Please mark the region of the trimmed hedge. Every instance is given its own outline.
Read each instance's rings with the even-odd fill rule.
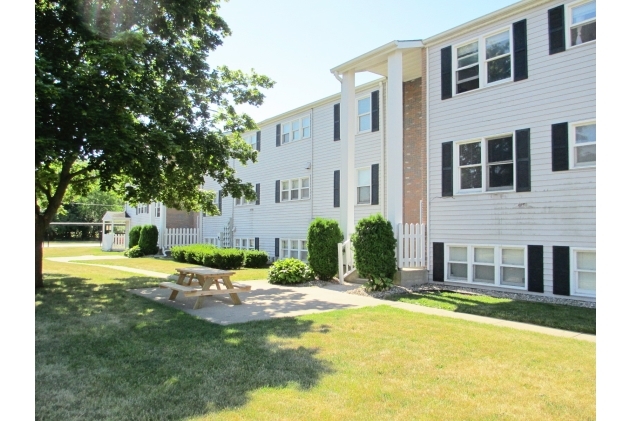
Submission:
[[[129,248],[132,248],[138,245],[140,237],[142,226],[138,225],[131,228],[129,232]]]
[[[269,258],[267,253],[263,251],[255,250],[248,250],[244,252],[244,267],[249,268],[263,268],[267,266],[268,260]]]
[[[269,283],[274,284],[293,284],[302,283],[314,279],[313,271],[309,267],[309,266],[300,260],[295,258],[284,258],[286,259],[279,260],[273,263],[270,269],[268,277]]]
[[[159,249],[157,245],[159,237],[159,233],[158,228],[154,225],[144,225],[141,230],[138,245],[146,255],[156,254]]]
[[[266,252],[254,250],[223,249],[207,244],[195,244],[184,246],[175,246],[171,248],[171,255],[173,259],[179,262],[195,264],[226,270],[231,269],[237,269],[243,267],[258,268],[267,266],[268,256]]]
[[[392,224],[379,214],[375,214],[359,220],[355,228],[355,232],[351,237],[354,253],[355,264],[360,276],[366,278],[370,281],[366,286],[372,290],[380,290],[390,288],[392,279],[397,269],[395,253],[396,241],[393,231]]]
[[[311,268],[317,277],[321,280],[328,280],[338,273],[338,248],[337,244],[343,241],[343,235],[337,221],[332,219],[325,219],[319,217],[312,221],[308,229],[307,237],[308,261]]]

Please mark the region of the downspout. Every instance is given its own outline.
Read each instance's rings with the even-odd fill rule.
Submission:
[[[427,178],[426,193],[427,197],[426,204],[427,208],[426,213],[426,225],[427,241],[426,252],[427,256],[426,267],[429,273],[430,267],[430,247],[431,243],[430,238],[430,209],[431,205],[430,198],[430,176],[429,165],[430,157],[429,153],[430,149],[429,147],[430,143],[429,139],[430,137],[430,102],[428,78],[429,74],[429,47],[424,48],[426,67],[425,79],[424,83],[426,87],[425,89],[426,99],[426,111],[425,115],[426,133],[426,170]]]
[[[381,201],[380,208],[381,213],[385,218],[385,213],[386,211],[385,206],[387,194],[387,179],[386,181],[387,172],[385,166],[385,132],[387,123],[384,118],[384,88],[383,79],[379,83],[379,87],[381,94],[379,97],[380,98],[379,111],[380,115],[379,118],[383,123],[382,128],[380,131],[380,140],[381,146],[380,155],[381,169],[383,176],[383,189],[384,193]]]

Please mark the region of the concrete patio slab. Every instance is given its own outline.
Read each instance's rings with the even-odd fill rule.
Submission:
[[[172,290],[165,288],[148,288],[129,291],[135,294],[186,312],[192,315],[208,321],[222,325],[284,317],[291,317],[334,310],[382,305],[386,302],[373,298],[337,292],[327,288],[278,286],[259,281],[238,282],[253,286],[250,293],[239,293],[242,305],[234,305],[228,296],[210,296],[205,298],[203,307],[197,310],[192,310],[197,297],[185,297],[181,292],[174,301],[167,300]]]

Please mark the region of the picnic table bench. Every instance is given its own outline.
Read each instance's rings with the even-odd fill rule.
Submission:
[[[250,292],[251,286],[244,284],[230,281],[230,276],[234,275],[234,272],[227,271],[211,268],[206,268],[192,267],[190,268],[177,268],[176,270],[179,274],[177,282],[164,282],[160,283],[160,288],[170,288],[172,292],[168,300],[175,300],[176,296],[181,292],[187,297],[194,296],[198,297],[193,308],[198,309],[202,306],[204,297],[212,295],[228,294],[236,306],[242,303],[237,293],[242,292]],[[220,288],[223,284],[224,289]],[[214,284],[215,288],[211,289]]]

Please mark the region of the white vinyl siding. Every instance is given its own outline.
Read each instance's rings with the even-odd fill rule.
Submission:
[[[516,246],[544,245],[544,295],[552,295],[552,246],[596,248],[596,173],[594,167],[576,171],[551,171],[551,125],[562,122],[581,122],[593,120],[596,115],[596,43],[591,43],[567,50],[562,54],[549,55],[548,22],[547,10],[565,3],[554,1],[456,36],[429,48],[428,101],[429,114],[428,135],[428,165],[430,218],[429,231],[430,242],[441,242],[445,244],[508,244]],[[455,176],[453,197],[442,197],[442,143],[479,138],[513,131],[530,128],[530,192],[500,191],[493,194],[457,194]],[[509,26],[523,19],[527,19],[528,79],[517,82],[503,83],[445,100],[441,100],[441,48],[450,45],[454,47]],[[428,260],[432,265],[433,251],[430,243]],[[430,280],[434,274],[430,267]]]

